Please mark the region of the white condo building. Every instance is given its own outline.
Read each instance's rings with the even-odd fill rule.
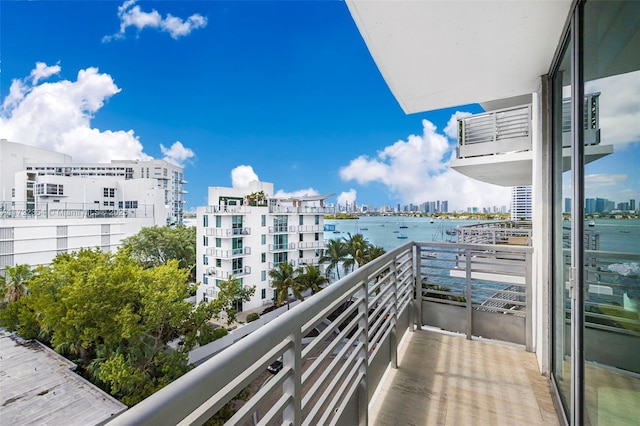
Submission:
[[[99,247],[105,251],[115,251],[123,239],[136,233],[143,227],[179,222],[182,215],[183,169],[161,160],[133,161],[114,161],[110,163],[73,163],[69,155],[0,139],[0,272],[6,267],[21,264],[37,265],[49,263],[58,253],[76,251],[84,247]]]
[[[216,297],[219,283],[232,277],[238,278],[244,286],[256,287],[252,300],[236,307],[238,311],[252,309],[271,303],[276,294],[270,283],[269,272],[283,262],[289,262],[292,266],[317,265],[324,245],[324,213],[333,213],[333,208],[325,207],[324,200],[332,195],[307,196],[287,198],[274,198],[273,183],[254,181],[246,188],[208,187],[208,206],[197,207],[197,276],[201,281],[197,294],[197,303],[205,302]]]

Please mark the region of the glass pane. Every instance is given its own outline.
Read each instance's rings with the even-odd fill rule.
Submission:
[[[560,67],[553,79],[553,207],[553,252],[553,274],[553,372],[566,413],[569,413],[571,382],[571,354],[570,301],[568,290],[571,240],[571,202],[573,189],[571,179],[571,49],[569,46],[562,56]]]
[[[640,326],[638,313],[640,302],[640,223],[637,204],[640,199],[640,56],[640,29],[636,20],[640,13],[640,2],[591,2],[584,4],[584,65],[585,121],[584,134],[585,228],[584,277],[586,290],[584,343],[585,351],[585,423],[595,425],[611,425],[637,424],[640,414]]]

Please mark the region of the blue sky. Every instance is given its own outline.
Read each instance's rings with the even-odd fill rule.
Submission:
[[[255,177],[273,183],[281,193],[336,193],[330,202],[354,200],[375,206],[449,199],[451,207],[508,205],[508,189],[478,183],[450,170],[447,164],[456,142],[445,131],[455,112],[481,112],[477,104],[409,116],[402,111],[379,72],[344,3],[316,1],[252,2],[174,1],[75,1],[1,2],[1,11],[0,138],[66,152],[77,161],[107,161],[112,158],[164,158],[185,166],[188,208],[205,204],[207,186],[232,186],[232,169],[240,181]]]

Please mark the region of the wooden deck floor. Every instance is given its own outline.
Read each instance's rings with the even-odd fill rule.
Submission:
[[[369,406],[369,425],[478,425],[482,424],[499,425],[558,425],[559,421],[553,404],[547,378],[539,374],[534,354],[519,348],[480,341],[471,341],[459,336],[453,336],[432,331],[420,330],[408,335],[398,353],[398,369],[389,369]]]

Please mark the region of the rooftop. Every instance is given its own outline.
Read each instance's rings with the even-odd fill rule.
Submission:
[[[76,365],[37,341],[25,341],[0,329],[0,418],[3,424],[12,425],[73,424],[83,425],[100,424],[116,414],[126,410],[126,406],[84,379],[73,371]]]

